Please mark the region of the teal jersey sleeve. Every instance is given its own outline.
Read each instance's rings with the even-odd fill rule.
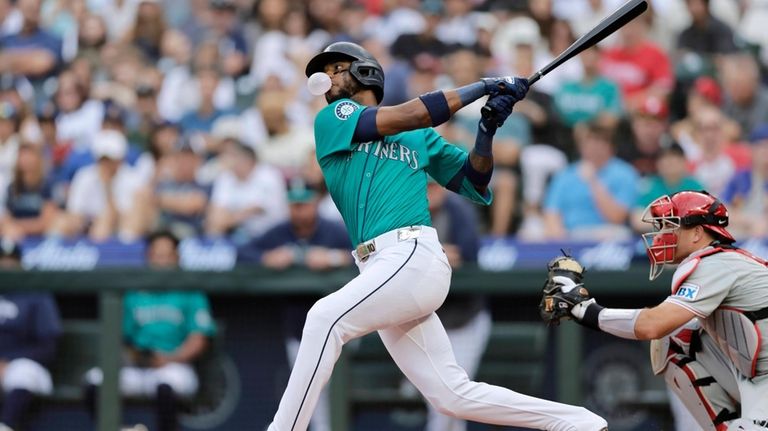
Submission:
[[[320,160],[334,153],[348,151],[352,151],[352,140],[359,116],[365,107],[360,105],[349,99],[341,99],[330,104],[321,110],[317,115],[315,119],[314,128],[317,159]]]
[[[443,138],[432,128],[424,129],[424,139],[428,150],[429,163],[426,169],[428,174],[440,184],[445,187],[450,181],[462,168],[468,156],[466,151],[448,142]],[[483,205],[489,205],[492,201],[492,193],[489,187],[485,195],[481,195],[475,188],[473,184],[464,177],[457,193],[476,203]]]
[[[187,307],[185,307],[185,320],[187,323],[187,329],[188,333],[201,333],[207,336],[213,336],[216,332],[216,328],[210,312],[210,306],[207,297],[201,292],[189,292]]]

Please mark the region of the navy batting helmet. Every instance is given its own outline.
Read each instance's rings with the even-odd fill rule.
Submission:
[[[327,64],[335,61],[344,60],[352,61],[349,71],[351,75],[355,78],[365,87],[371,88],[374,92],[378,103],[382,102],[384,87],[384,74],[382,66],[379,63],[369,52],[359,45],[349,42],[337,42],[330,45],[310,60],[306,68],[305,73],[307,77],[317,72],[322,72]]]

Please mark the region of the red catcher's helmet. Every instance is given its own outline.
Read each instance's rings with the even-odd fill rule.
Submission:
[[[682,191],[670,196],[666,195],[654,200],[646,209],[642,221],[653,224],[654,231],[643,235],[644,241],[651,264],[649,277],[652,281],[660,275],[666,263],[673,263],[678,239],[677,230],[681,227],[686,228],[701,225],[721,243],[728,244],[735,242],[733,236],[724,228],[728,226],[728,211],[724,204],[716,198],[705,191]]]

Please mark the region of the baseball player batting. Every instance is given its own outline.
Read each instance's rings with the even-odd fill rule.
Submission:
[[[585,326],[628,339],[651,340],[651,357],[654,373],[663,375],[668,385],[677,395],[705,431],[768,430],[768,287],[768,263],[732,245],[736,241],[727,230],[728,210],[718,199],[705,192],[685,191],[656,199],[646,210],[643,220],[653,224],[654,232],[643,235],[651,264],[650,279],[655,279],[667,264],[679,264],[673,276],[670,296],[657,307],[642,309],[615,309],[600,307],[583,286],[581,266],[571,258],[560,258],[552,262],[541,306],[542,315],[549,323],[572,317]]]
[[[492,139],[498,125],[508,118],[516,101],[523,99],[529,87],[525,78],[488,78],[458,89],[431,92],[395,107],[377,107],[384,94],[384,72],[373,55],[352,42],[333,43],[307,63],[307,77],[319,72],[329,75],[333,84],[324,95],[329,105],[319,112],[315,120],[316,153],[329,191],[343,217],[353,244],[358,244],[353,253],[361,273],[342,288],[318,301],[308,313],[297,360],[269,431],[305,431],[322,388],[326,384],[344,343],[376,330],[396,364],[430,403],[443,413],[458,418],[491,424],[561,431],[597,431],[606,429],[606,420],[585,409],[526,396],[501,387],[470,381],[465,371],[457,365],[446,332],[435,312],[447,296],[452,272],[429,217],[426,179],[429,175],[446,188],[482,205],[489,205],[493,196],[488,188],[493,164]],[[432,127],[445,123],[457,110],[486,95],[494,115],[481,119],[473,150],[469,154],[445,141]]]

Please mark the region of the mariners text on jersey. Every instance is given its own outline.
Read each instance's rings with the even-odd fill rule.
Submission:
[[[356,151],[359,152],[371,153],[372,148],[373,150],[372,155],[381,159],[398,160],[408,165],[412,170],[419,170],[419,155],[418,151],[409,148],[397,142],[388,143],[380,140],[376,141],[363,143],[357,145]],[[353,153],[350,153],[350,160],[351,158]]]
[[[329,193],[342,215],[352,243],[357,244],[389,231],[407,226],[422,225],[431,226],[426,189],[428,175],[445,187],[462,168],[468,156],[464,150],[447,142],[431,128],[418,129],[384,137],[375,141],[361,143],[352,141],[360,114],[367,108],[349,99],[343,99],[332,103],[319,112],[315,120],[316,153]],[[482,196],[466,178],[455,186],[457,192],[479,204],[488,205],[493,200],[490,190]]]

